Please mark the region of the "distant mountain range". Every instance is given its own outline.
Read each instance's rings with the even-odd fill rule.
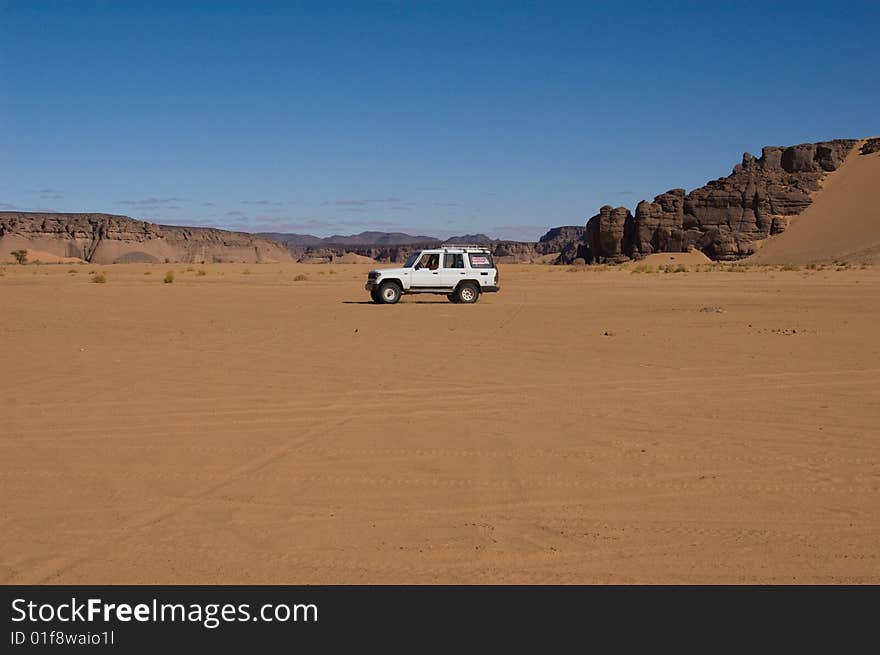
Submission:
[[[415,250],[447,243],[485,244],[500,261],[517,262],[571,261],[584,235],[584,228],[580,226],[562,226],[550,230],[536,242],[523,242],[495,239],[481,233],[452,236],[445,239],[423,235],[414,235],[398,232],[365,231],[354,235],[334,235],[322,238],[309,235],[290,233],[258,233],[257,237],[276,242],[284,246],[295,260],[305,262],[333,261],[351,254],[369,258],[382,262],[402,261]]]
[[[422,245],[436,243],[473,243],[488,244],[496,241],[484,234],[475,234],[451,237],[446,239],[422,235],[412,235],[400,232],[365,231],[358,234],[350,235],[334,235],[326,237],[318,237],[306,234],[264,232],[256,235],[276,241],[290,247],[355,246],[381,246]]]

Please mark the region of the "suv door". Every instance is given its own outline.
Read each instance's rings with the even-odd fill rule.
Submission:
[[[427,252],[422,254],[418,261],[413,268],[411,275],[411,288],[429,288],[441,286],[440,279],[440,253],[433,253]]]
[[[464,257],[463,253],[444,253],[442,260],[442,267],[440,270],[440,284],[443,288],[454,289],[458,283],[466,274]]]

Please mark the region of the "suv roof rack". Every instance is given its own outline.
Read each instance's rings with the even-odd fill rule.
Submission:
[[[488,245],[484,244],[462,244],[448,243],[444,243],[439,247],[446,249],[458,248],[463,249],[478,249],[487,250],[489,249]]]

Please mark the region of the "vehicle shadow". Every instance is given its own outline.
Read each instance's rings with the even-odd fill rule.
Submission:
[[[426,300],[428,301],[420,300],[421,301],[405,302],[400,302],[395,304],[402,305],[440,304],[448,305],[453,303],[446,301]],[[370,301],[341,301],[342,304],[372,305],[379,306],[383,305]]]

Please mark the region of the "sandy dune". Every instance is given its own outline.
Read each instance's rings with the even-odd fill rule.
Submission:
[[[74,257],[60,256],[51,252],[16,247],[11,250],[6,249],[8,245],[0,240],[0,253],[5,253],[0,255],[0,264],[16,263],[16,258],[12,254],[12,250],[24,250],[26,254],[26,262],[31,263],[56,264],[62,263],[75,264],[85,264],[84,260]],[[12,239],[6,239],[6,241],[12,242]]]
[[[880,152],[864,155],[859,154],[857,146],[838,170],[830,174],[817,194],[813,203],[799,216],[794,218],[786,231],[765,241],[759,251],[750,258],[752,262],[774,264],[842,261],[849,262],[880,262]]]
[[[685,582],[880,583],[880,398],[876,389],[880,371],[880,269],[633,274],[626,270],[582,270],[534,265],[502,268],[503,292],[464,307],[431,297],[389,307],[369,305],[361,284],[369,265],[174,266],[175,283],[162,284],[168,265],[6,266],[0,279],[0,527],[0,583],[186,583]],[[105,271],[107,284],[89,284],[89,270]]]
[[[691,250],[685,253],[681,252],[655,253],[644,257],[628,264],[630,268],[637,266],[652,266],[675,265],[694,266],[706,264],[711,264],[712,260],[699,250]]]

